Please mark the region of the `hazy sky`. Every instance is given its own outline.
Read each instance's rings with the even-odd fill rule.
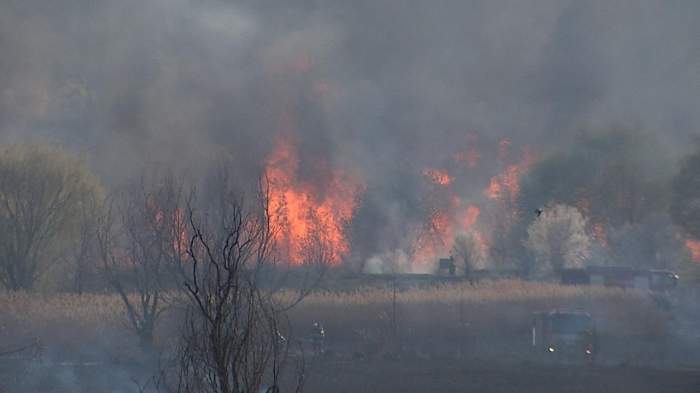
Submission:
[[[564,143],[571,131],[589,125],[630,124],[671,136],[682,143],[698,131],[700,87],[700,25],[695,23],[700,9],[698,1],[446,1],[437,3],[421,1],[245,1],[125,0],[120,2],[76,0],[58,2],[4,0],[0,6],[0,133],[16,140],[47,138],[93,154],[100,171],[144,160],[201,160],[213,150],[228,150],[253,158],[266,155],[271,137],[285,127],[294,129],[309,154],[331,155],[336,162],[383,174],[408,154],[421,165],[462,143],[467,132],[536,144]]]
[[[291,135],[298,143],[300,177],[317,183],[324,178],[318,162],[359,176],[367,190],[355,223],[366,244],[399,242],[402,234],[425,197],[421,176],[425,167],[444,167],[455,154],[470,146],[479,149],[481,164],[457,184],[461,197],[480,198],[489,178],[500,170],[497,160],[498,141],[505,136],[511,140],[511,160],[519,160],[520,148],[528,144],[539,152],[569,147],[579,129],[624,125],[657,134],[661,147],[679,157],[696,144],[700,121],[700,1],[636,1],[392,1],[370,0],[289,1],[85,0],[3,0],[0,9],[0,140],[60,142],[85,155],[107,183],[118,182],[147,163],[160,163],[197,171],[219,155],[231,155],[241,173],[258,176],[279,134]]]

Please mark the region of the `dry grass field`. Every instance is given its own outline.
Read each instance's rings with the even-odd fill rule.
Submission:
[[[665,334],[667,316],[646,293],[618,289],[564,286],[553,284],[527,282],[516,280],[499,280],[480,283],[473,285],[466,283],[397,292],[394,311],[393,291],[389,289],[362,289],[349,293],[334,293],[328,292],[314,293],[292,311],[291,316],[294,326],[308,326],[315,320],[323,322],[330,335],[338,339],[348,339],[367,330],[373,330],[377,333],[393,329],[394,314],[398,332],[406,338],[455,337],[461,334],[482,335],[509,335],[527,332],[530,325],[532,312],[556,309],[581,310],[590,312],[597,321],[599,329],[612,333],[622,332],[626,335],[654,337]]]
[[[316,321],[323,322],[330,341],[351,342],[359,339],[368,340],[373,345],[386,340],[396,332],[403,340],[431,342],[436,338],[452,341],[475,336],[512,336],[527,332],[532,311],[555,309],[572,309],[590,311],[602,331],[644,337],[656,337],[664,334],[667,317],[646,294],[612,289],[563,286],[514,280],[498,280],[471,285],[466,283],[423,289],[414,289],[397,292],[395,303],[391,289],[359,289],[350,293],[315,292],[290,311],[290,320],[297,336],[303,336],[306,328]],[[69,354],[81,354],[92,351],[118,356],[126,351],[136,350],[136,342],[127,325],[121,302],[117,296],[106,294],[87,294],[83,295],[51,294],[0,293],[0,346],[5,347],[36,338],[47,348],[59,350]],[[160,338],[173,331],[177,321],[167,317],[160,324]]]

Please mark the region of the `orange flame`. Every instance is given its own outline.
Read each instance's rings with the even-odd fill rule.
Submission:
[[[688,249],[690,252],[692,261],[698,263],[700,263],[700,241],[692,239],[686,239],[685,241],[685,245]]]
[[[469,205],[467,209],[462,212],[458,213],[458,218],[460,226],[462,229],[466,230],[472,227],[476,222],[480,214],[480,209],[473,205]]]
[[[278,137],[275,149],[267,161],[266,176],[269,182],[269,201],[271,226],[275,229],[275,241],[279,247],[280,257],[285,258],[292,264],[298,265],[308,262],[319,262],[306,260],[309,242],[319,240],[327,250],[330,264],[338,265],[342,258],[348,254],[349,246],[345,230],[346,224],[352,219],[356,205],[356,197],[360,188],[359,182],[351,176],[339,171],[332,172],[322,195],[310,184],[298,180],[299,161],[294,141],[288,137]]]
[[[490,246],[488,236],[476,228],[481,211],[479,207],[472,204],[463,204],[458,194],[452,194],[448,196],[451,203],[445,203],[445,192],[455,192],[452,188],[433,189],[435,197],[428,200],[433,201],[432,210],[425,222],[421,231],[413,242],[410,259],[414,269],[423,270],[427,267],[433,266],[438,259],[449,255],[454,245],[455,237],[462,231],[472,232],[480,251],[484,256],[488,255]],[[512,142],[508,139],[503,139],[498,143],[497,160],[502,165],[503,171],[492,178],[483,193],[487,198],[498,203],[499,212],[504,213],[495,215],[502,225],[490,223],[497,226],[490,230],[507,228],[517,220],[518,214],[516,205],[520,190],[520,181],[535,161],[534,156],[527,147],[523,148],[520,162],[508,164]],[[452,156],[455,163],[466,162],[469,167],[475,167],[481,154],[475,149],[476,135],[469,135],[467,149]],[[443,186],[451,185],[455,180],[447,171],[436,169],[427,169],[423,173],[432,183]],[[597,226],[593,228],[602,244],[607,244],[607,235],[603,226]]]
[[[480,209],[472,204],[464,206],[460,198],[455,196],[452,200],[451,207],[440,210],[436,208],[431,214],[412,246],[410,259],[413,267],[419,270],[432,269],[439,258],[449,255],[454,245],[455,236],[462,230],[473,230],[480,214]],[[481,247],[486,250],[487,244],[480,233],[474,231]]]
[[[424,175],[433,183],[437,185],[443,186],[447,186],[451,184],[454,180],[445,169],[427,169],[424,171]]]
[[[484,195],[491,199],[496,200],[510,201],[512,203],[516,203],[520,189],[520,179],[529,169],[533,162],[533,157],[527,149],[523,149],[523,157],[520,163],[516,164],[508,165],[503,172],[497,175],[492,178],[489,185],[484,191]],[[510,142],[508,142],[505,146],[509,146]]]
[[[431,215],[427,224],[415,241],[411,253],[411,262],[414,267],[419,266],[426,266],[430,268],[437,260],[440,256],[444,256],[444,253],[449,250],[447,242],[453,229],[448,216],[443,212],[436,211]]]

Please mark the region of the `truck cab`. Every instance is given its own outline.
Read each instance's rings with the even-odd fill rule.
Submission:
[[[549,357],[582,358],[590,362],[594,361],[597,351],[597,335],[594,322],[590,314],[578,311],[551,311],[534,313],[532,327],[532,346],[535,351]]]

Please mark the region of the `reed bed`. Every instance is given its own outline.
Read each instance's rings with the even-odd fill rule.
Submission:
[[[398,291],[394,294],[393,288],[361,288],[351,292],[314,292],[289,311],[289,317],[296,336],[303,336],[314,321],[319,321],[325,326],[329,339],[341,342],[362,342],[372,345],[398,335],[403,339],[429,343],[437,339],[451,341],[474,337],[520,337],[529,331],[532,312],[556,309],[588,310],[594,317],[600,330],[606,333],[656,337],[664,334],[667,317],[648,295],[640,292],[603,288],[577,287],[509,280],[497,280],[472,285],[467,283],[428,288]],[[52,349],[84,356],[93,352],[114,357],[126,356],[138,350],[135,335],[128,329],[122,303],[118,296],[110,294],[86,294],[82,295],[11,293],[0,293],[0,349],[35,339]],[[157,341],[165,343],[177,335],[178,313],[166,313],[157,332]],[[293,298],[293,292],[278,296]]]
[[[128,329],[121,300],[116,295],[106,294],[85,294],[81,295],[63,294],[35,294],[19,292],[0,292],[0,348],[13,348],[34,342],[38,343],[42,351],[50,353],[60,353],[60,357],[98,358],[107,355],[113,358],[126,357],[138,350],[135,338]]]
[[[665,334],[667,315],[656,305],[649,295],[641,292],[607,288],[563,286],[554,284],[528,282],[517,280],[499,280],[480,283],[473,285],[466,283],[397,292],[395,300],[392,288],[376,289],[360,289],[350,293],[319,292],[313,294],[291,312],[291,318],[294,326],[308,326],[315,321],[320,321],[326,326],[328,333],[340,339],[351,339],[364,336],[398,335],[415,340],[429,340],[436,337],[451,339],[467,336],[511,337],[528,333],[531,322],[531,314],[536,311],[563,310],[579,310],[591,313],[602,332],[610,334],[621,334],[653,337]]]

